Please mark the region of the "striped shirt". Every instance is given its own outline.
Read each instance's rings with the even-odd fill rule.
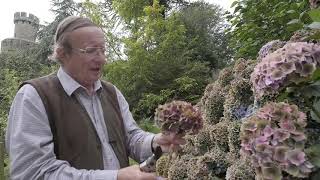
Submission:
[[[6,132],[6,149],[9,154],[10,160],[10,179],[16,180],[20,179],[33,180],[37,179],[52,180],[116,180],[118,170],[120,167],[119,162],[111,146],[108,142],[108,134],[103,115],[102,107],[99,99],[96,93],[92,95],[88,95],[83,86],[82,86],[70,76],[60,67],[57,74],[59,80],[66,93],[70,96],[74,94],[84,107],[89,115],[95,127],[103,146],[102,150],[103,156],[104,170],[93,170],[75,169],[66,161],[56,159],[52,138],[52,135],[47,115],[42,101],[35,88],[28,84],[19,89],[12,104],[9,114],[8,124]],[[132,116],[127,102],[121,92],[116,88],[117,97],[124,122],[127,139],[126,145],[130,152],[130,156],[137,161],[141,162],[151,155],[151,143],[154,135],[143,131],[138,127]],[[102,87],[99,79],[94,85],[94,93]]]

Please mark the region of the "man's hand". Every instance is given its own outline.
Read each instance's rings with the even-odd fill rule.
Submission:
[[[184,134],[178,134],[170,132],[170,133],[165,134],[161,133],[155,135],[152,146],[154,149],[159,145],[161,148],[163,152],[169,152],[176,151],[180,149],[181,149],[181,145],[184,145],[186,142],[184,138],[183,139]]]
[[[124,168],[120,169],[118,172],[117,180],[159,180],[164,178],[157,177],[154,173],[147,173],[140,171],[140,169],[138,165],[134,165]]]

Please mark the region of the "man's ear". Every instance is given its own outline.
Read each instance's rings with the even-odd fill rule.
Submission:
[[[56,54],[58,59],[62,62],[66,61],[64,60],[67,59],[67,55],[68,55],[63,47],[58,47],[56,50]]]

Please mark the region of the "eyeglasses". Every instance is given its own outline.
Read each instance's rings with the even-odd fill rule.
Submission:
[[[81,53],[89,56],[99,56],[101,54],[105,56],[106,56],[106,49],[103,47],[87,47],[83,49],[81,48],[71,48],[75,50],[76,50]]]

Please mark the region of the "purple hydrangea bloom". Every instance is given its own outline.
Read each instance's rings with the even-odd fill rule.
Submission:
[[[279,49],[272,53],[268,54],[263,58],[261,62],[257,64],[251,76],[251,81],[253,84],[253,90],[256,98],[259,99],[265,95],[275,94],[287,86],[293,83],[298,83],[303,80],[309,77],[313,74],[316,69],[320,67],[320,45],[315,44],[311,43],[301,42],[297,42],[295,43],[288,43],[283,47]]]

